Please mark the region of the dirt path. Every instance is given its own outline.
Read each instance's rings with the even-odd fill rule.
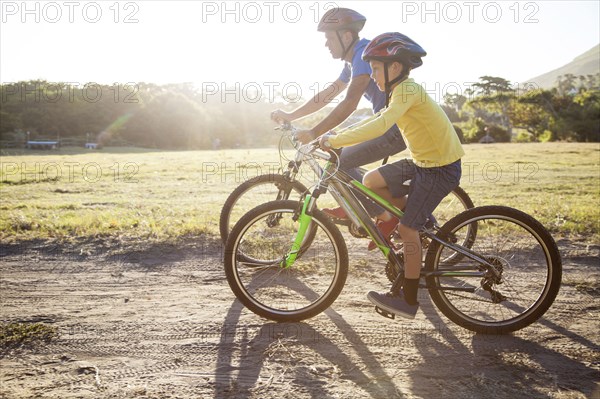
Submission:
[[[473,334],[448,322],[431,304],[425,291],[420,293],[422,308],[415,321],[386,320],[375,313],[364,295],[369,290],[388,286],[380,270],[382,261],[370,261],[366,267],[351,266],[348,282],[340,297],[328,311],[304,323],[273,324],[245,310],[233,297],[222,272],[220,245],[208,241],[192,244],[147,246],[137,250],[120,248],[113,243],[91,243],[66,250],[36,244],[0,247],[1,322],[42,322],[56,327],[61,335],[49,343],[4,351],[0,363],[0,397],[5,398],[246,398],[535,398],[600,398],[600,247],[560,241],[564,264],[564,283],[558,298],[544,318],[532,326],[509,336],[485,336]]]

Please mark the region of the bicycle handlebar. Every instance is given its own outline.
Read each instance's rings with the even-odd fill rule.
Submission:
[[[274,130],[278,130],[295,132],[297,129],[289,122],[283,122],[278,126],[274,128]]]
[[[341,149],[333,149],[329,143],[329,148],[325,149],[324,152],[317,152],[317,150],[321,149],[320,144],[320,137],[313,140],[306,144],[303,144],[295,138],[295,133],[299,130],[289,122],[284,122],[273,129],[275,130],[279,130],[291,136],[293,146],[298,151],[307,156],[313,155],[321,159],[326,160],[339,159]]]

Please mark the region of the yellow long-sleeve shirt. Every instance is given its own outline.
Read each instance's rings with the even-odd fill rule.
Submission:
[[[397,124],[404,138],[413,159],[419,167],[437,167],[447,165],[456,161],[462,157],[464,153],[458,137],[451,123],[442,108],[425,92],[424,88],[412,79],[407,79],[394,88],[389,106],[383,109],[374,115],[342,131],[329,139],[330,144],[335,148],[357,144],[383,135],[393,124]]]

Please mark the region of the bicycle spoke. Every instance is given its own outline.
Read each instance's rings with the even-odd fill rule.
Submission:
[[[303,184],[297,181],[291,181],[282,175],[276,174],[269,174],[265,175],[261,175],[246,181],[236,188],[227,199],[221,212],[219,223],[221,236],[224,243],[234,225],[242,216],[255,207],[261,204],[278,199],[299,199],[301,195],[306,189]]]
[[[485,272],[485,277],[452,276],[452,278],[436,277],[428,277],[428,285],[442,287],[477,287],[474,292],[458,291],[430,291],[435,302],[445,314],[456,322],[468,328],[485,331],[511,331],[535,320],[545,311],[555,297],[560,279],[560,259],[554,242],[542,226],[533,219],[523,213],[510,208],[500,207],[487,207],[491,213],[475,209],[457,218],[443,228],[459,235],[473,222],[477,223],[477,238],[470,248],[495,269],[490,271],[485,264],[478,265],[480,271]],[[458,258],[454,249],[436,243],[428,254],[427,270],[435,270],[441,267],[445,270],[454,268],[463,269],[478,264],[465,256]],[[451,261],[441,261],[445,259],[454,259]],[[498,216],[491,211],[498,211]]]
[[[347,271],[347,257],[341,235],[335,226],[320,212],[318,218],[314,217],[302,242],[301,248],[295,261],[287,266],[283,261],[290,250],[298,231],[299,224],[295,217],[298,202],[290,201],[275,201],[261,206],[267,211],[254,213],[254,209],[240,221],[240,231],[233,230],[235,241],[228,244],[226,251],[226,270],[230,284],[238,297],[248,307],[256,313],[277,320],[296,318],[300,319],[319,311],[335,299],[342,287]],[[276,212],[280,218],[277,224],[264,223]],[[276,208],[280,204],[287,204],[288,208]],[[338,233],[331,233],[332,227]]]

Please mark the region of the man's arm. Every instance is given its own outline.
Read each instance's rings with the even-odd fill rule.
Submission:
[[[316,95],[302,106],[291,113],[294,120],[304,117],[318,111],[323,108],[328,104],[342,92],[346,89],[347,85],[348,84],[338,79]]]
[[[342,92],[347,86],[348,84],[337,78],[337,80],[317,94],[310,100],[306,102],[301,106],[293,111],[288,113],[280,110],[274,111],[272,114],[272,119],[277,120],[284,120],[290,122],[318,111],[323,108]]]
[[[315,138],[327,132],[336,127],[349,117],[357,108],[358,104],[370,81],[370,76],[365,74],[354,77],[350,83],[346,97],[336,106],[328,116],[324,118],[321,122],[311,129]]]
[[[370,80],[369,75],[363,74],[352,79],[346,97],[332,111],[332,112],[313,128],[308,130],[301,130],[296,133],[296,137],[301,143],[306,143],[328,132],[339,125],[351,115],[356,109],[361,97],[365,92]]]

